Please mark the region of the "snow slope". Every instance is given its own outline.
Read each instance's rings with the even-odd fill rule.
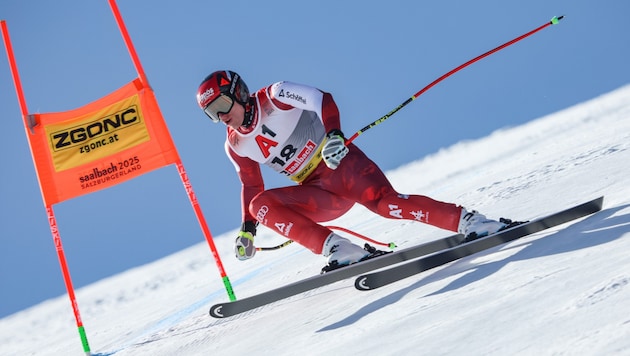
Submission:
[[[593,355],[630,354],[630,128],[630,85],[611,93],[518,127],[502,129],[478,141],[463,142],[387,173],[399,192],[425,194],[440,200],[455,202],[497,218],[531,219],[604,195],[604,210],[575,223],[555,228],[463,259],[372,292],[357,292],[351,279],[281,301],[234,318],[216,320],[206,315],[210,304],[228,299],[205,241],[171,256],[79,289],[77,297],[93,354],[105,355],[289,355],[374,354],[455,355]],[[67,296],[63,295],[0,320],[0,355],[79,355],[82,349]],[[238,297],[244,297],[318,273],[325,260],[294,244],[276,251],[259,253],[252,261],[240,262],[231,257],[234,232],[214,238]],[[335,223],[384,241],[394,241],[402,248],[449,234],[429,226],[380,218],[358,206]],[[260,246],[276,245],[284,240],[263,229],[256,240]],[[402,148],[412,151],[419,141]]]

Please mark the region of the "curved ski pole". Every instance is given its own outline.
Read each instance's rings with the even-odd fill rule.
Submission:
[[[366,236],[345,228],[337,226],[326,226],[331,229],[345,232],[362,239],[369,242],[377,245],[386,246],[392,250],[398,246],[393,242],[386,243],[378,241],[370,238]],[[256,251],[271,251],[279,249],[287,246],[294,242],[293,240],[288,240],[283,243],[275,246],[269,247],[256,247]]]
[[[345,228],[337,226],[327,226],[328,228],[336,230],[345,232],[367,241],[377,245],[386,246],[390,249],[392,250],[396,248],[398,246],[393,242],[381,242],[370,238],[366,236]]]
[[[346,141],[346,145],[348,145],[361,134],[386,120],[425,92],[446,78],[471,64],[476,62],[494,53],[519,41],[551,25],[557,24],[565,16],[554,16],[550,21],[539,27],[507,42],[479,56],[474,58],[463,64],[455,68],[441,76],[409,98],[404,102],[385,115],[358,131]]]
[[[293,240],[287,240],[287,241],[283,243],[276,246],[270,247],[256,247],[256,251],[270,251],[279,249],[287,246],[294,242]]]

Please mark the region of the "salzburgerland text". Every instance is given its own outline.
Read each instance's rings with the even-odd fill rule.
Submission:
[[[140,163],[140,159],[136,156],[116,163],[110,162],[110,166],[102,169],[94,168],[88,173],[78,178],[81,184],[81,189],[87,189],[122,177],[133,172],[140,170],[142,167]]]

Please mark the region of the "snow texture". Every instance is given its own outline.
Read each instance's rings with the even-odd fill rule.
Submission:
[[[481,211],[492,218],[532,219],[604,195],[604,210],[592,216],[485,251],[371,292],[355,291],[352,278],[227,319],[217,320],[207,315],[211,304],[228,300],[215,264],[205,242],[149,264],[100,281],[77,291],[77,299],[92,352],[99,355],[296,355],[372,354],[391,355],[630,355],[630,117],[630,85],[603,96],[514,128],[504,128],[480,140],[459,143],[387,173],[399,192],[421,194]],[[69,300],[64,294],[0,320],[0,355],[77,355],[83,352]],[[235,231],[214,238],[237,296],[244,297],[317,274],[326,260],[295,244],[275,251],[261,252],[251,261],[239,262],[231,255]],[[450,233],[418,223],[380,218],[358,206],[334,223],[383,241],[394,241],[401,247],[426,242]],[[282,238],[263,228],[255,240],[260,247],[283,243]],[[410,142],[403,149],[411,150],[422,142]]]

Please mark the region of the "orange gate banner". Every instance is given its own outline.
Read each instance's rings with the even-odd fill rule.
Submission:
[[[148,87],[144,87],[140,79],[136,79],[116,91],[94,102],[72,111],[29,115],[27,122],[27,134],[44,200],[47,206],[89,193],[110,187],[156,169],[179,161],[178,155],[160,111],[153,91]]]

